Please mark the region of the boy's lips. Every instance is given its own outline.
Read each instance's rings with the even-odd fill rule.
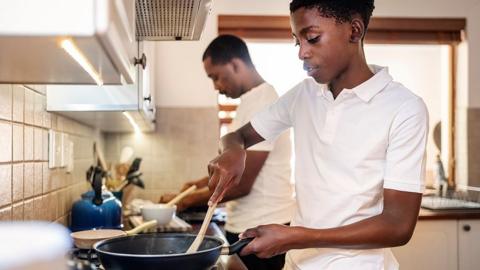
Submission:
[[[308,75],[311,76],[318,70],[318,67],[316,66],[312,66],[304,64],[304,67],[303,67],[306,72],[307,70]]]

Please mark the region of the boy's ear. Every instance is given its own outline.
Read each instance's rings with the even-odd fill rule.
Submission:
[[[364,24],[362,20],[358,18],[354,18],[351,23],[351,33],[350,42],[355,43],[361,42],[362,39],[365,33],[365,29]]]

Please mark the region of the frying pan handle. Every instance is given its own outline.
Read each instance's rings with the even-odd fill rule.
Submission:
[[[245,239],[241,239],[229,246],[223,247],[221,251],[221,255],[232,255],[238,253],[255,238],[243,238]]]

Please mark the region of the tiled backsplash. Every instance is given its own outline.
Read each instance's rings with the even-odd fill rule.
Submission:
[[[85,192],[88,188],[85,178],[85,171],[93,161],[93,142],[95,138],[101,139],[101,135],[97,135],[92,128],[58,115],[46,112],[45,86],[37,85],[16,85],[0,84],[0,220],[41,220],[56,221],[66,225],[69,219],[69,215],[72,203],[79,198],[81,193]],[[48,132],[49,128],[67,134],[74,144],[74,171],[68,174],[64,168],[48,169]]]
[[[142,178],[146,186],[145,190],[138,190],[138,195],[142,198],[156,201],[162,193],[177,191],[185,181],[193,180],[207,175],[207,163],[216,155],[218,148],[219,131],[218,112],[216,108],[157,108],[157,122],[155,132],[137,135],[133,134],[106,134],[105,140],[106,154],[108,162],[118,162],[123,146],[131,146],[135,150],[135,156],[143,158],[140,170],[143,174]]]

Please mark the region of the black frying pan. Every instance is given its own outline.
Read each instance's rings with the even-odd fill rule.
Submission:
[[[136,270],[140,269],[145,270],[198,270],[209,269],[214,266],[220,255],[231,255],[237,253],[254,238],[242,239],[230,246],[224,247],[224,241],[218,237],[206,236],[200,246],[199,251],[189,254],[185,254],[186,250],[190,247],[196,236],[191,234],[163,234],[148,234],[120,237],[101,241],[95,244],[94,248],[103,266],[107,270]]]

